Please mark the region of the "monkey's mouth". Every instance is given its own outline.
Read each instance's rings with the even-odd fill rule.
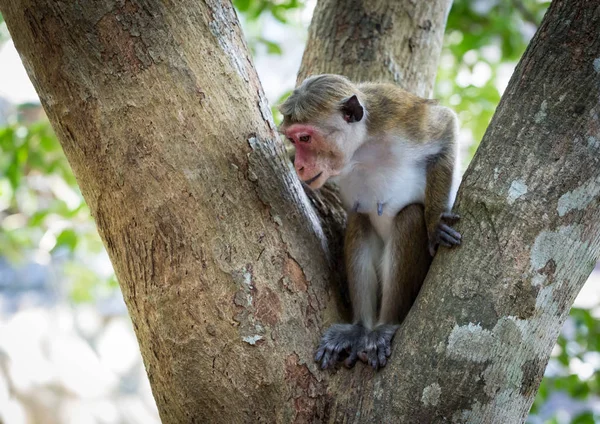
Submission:
[[[322,171],[313,177],[309,179],[304,181],[309,186],[321,176],[323,172]]]

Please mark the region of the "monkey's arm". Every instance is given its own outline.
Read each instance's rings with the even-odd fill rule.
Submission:
[[[451,227],[458,221],[459,216],[449,212],[449,200],[456,157],[457,117],[451,110],[441,106],[432,106],[428,118],[428,127],[429,139],[442,145],[441,151],[433,157],[429,158],[427,165],[427,180],[425,194],[425,219],[428,233],[430,254],[434,256],[439,245],[450,247],[460,244],[461,235]]]

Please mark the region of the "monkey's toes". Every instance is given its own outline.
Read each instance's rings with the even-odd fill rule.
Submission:
[[[348,356],[344,361],[344,365],[346,368],[350,368],[354,367],[354,366],[358,360],[358,351],[354,349],[353,349]]]
[[[452,227],[460,218],[458,215],[451,213],[443,213],[440,217],[440,219],[434,231],[429,234],[429,241],[428,246],[430,255],[435,256],[439,245],[447,247],[452,247],[461,244],[462,237],[461,234]]]
[[[320,346],[315,355],[315,361],[319,363],[322,369],[334,368],[341,360],[342,356],[346,349],[345,345],[334,344],[329,343]]]
[[[325,332],[315,355],[315,361],[319,363],[322,369],[333,368],[348,356],[344,364],[351,367],[356,361],[359,342],[363,336],[364,332],[364,328],[358,325],[346,324],[335,324]]]
[[[383,367],[387,364],[386,347],[384,346],[372,345],[367,347],[362,351],[358,354],[358,358],[369,366],[376,370]]]

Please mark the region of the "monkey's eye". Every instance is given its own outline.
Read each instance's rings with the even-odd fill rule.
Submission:
[[[306,135],[299,137],[299,141],[308,143],[309,141],[310,143],[310,137],[309,135]]]
[[[293,139],[288,137],[287,139],[291,144],[295,144],[294,140]]]

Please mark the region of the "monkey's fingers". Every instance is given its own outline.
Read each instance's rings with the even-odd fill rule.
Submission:
[[[460,220],[460,216],[451,212],[446,212],[441,214],[440,219],[444,221],[448,224],[450,225],[454,225]]]
[[[446,234],[458,240],[461,240],[462,238],[461,234],[449,225],[442,223],[440,223],[440,229],[442,234]]]
[[[363,350],[363,351],[358,352],[358,354],[357,355],[360,360],[365,363],[368,363],[368,357],[367,352]]]
[[[327,365],[327,368],[335,368],[338,363],[340,362],[340,353],[335,350],[331,353],[329,361]]]
[[[342,362],[343,357],[346,356],[346,353],[351,344],[344,340],[343,342],[336,344],[334,348],[332,349],[331,358],[329,361],[329,368],[333,368],[340,362]]]
[[[440,236],[440,242],[445,242],[451,245],[460,245],[461,241],[461,235],[453,229],[445,224],[441,224],[440,227],[439,238]]]
[[[451,248],[455,245],[453,244],[452,244],[443,240],[439,243],[442,246],[446,247]]]

